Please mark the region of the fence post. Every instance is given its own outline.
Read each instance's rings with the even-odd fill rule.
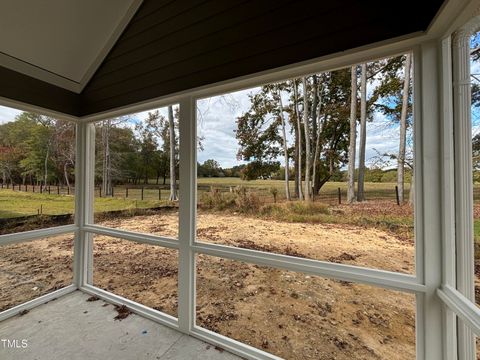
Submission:
[[[143,202],[144,198],[144,188],[142,185],[141,194],[141,199]]]
[[[128,198],[128,190],[129,190],[127,186],[126,188],[126,198]]]
[[[101,199],[102,195],[102,189],[100,185],[99,190],[99,196]]]
[[[49,184],[48,189],[48,194],[51,194],[51,187]]]
[[[111,196],[114,197],[114,186],[112,186],[111,189]]]
[[[60,187],[61,186],[57,185],[57,195],[60,195]]]
[[[161,190],[162,189],[158,188],[158,199],[160,202],[161,198]]]
[[[396,199],[397,205],[400,205],[399,193],[398,186],[395,186]]]
[[[338,188],[338,203],[341,204],[341,190],[342,189]]]

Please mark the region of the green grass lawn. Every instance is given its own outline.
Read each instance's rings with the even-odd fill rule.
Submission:
[[[7,218],[39,214],[41,209],[42,214],[49,215],[72,214],[74,209],[74,197],[65,195],[30,193],[3,189],[0,192],[0,218]],[[95,212],[99,212],[140,208],[148,208],[158,206],[166,201],[144,200],[129,199],[119,198],[97,198],[95,200]]]
[[[0,192],[0,218],[4,218],[38,214],[41,208],[43,214],[52,215],[73,213],[74,205],[74,197],[66,195],[44,194],[3,189]],[[98,197],[98,190],[95,199],[95,212],[154,207],[168,202],[169,190],[161,189],[161,201],[158,200],[159,194],[154,184],[145,186],[144,193],[144,200],[141,200],[141,188],[129,188],[129,195],[127,199],[125,186],[115,186],[115,198]],[[199,198],[202,192],[208,191],[212,187],[228,191],[229,187],[243,186],[267,198],[271,198],[270,189],[273,187],[278,189],[278,198],[284,198],[284,180],[260,180],[246,181],[239,178],[198,178]],[[388,199],[395,200],[395,183],[365,183],[365,191],[367,200],[382,199]],[[325,199],[336,199],[338,190],[340,187],[343,201],[346,197],[347,184],[343,182],[327,182],[320,191],[320,196],[317,198],[320,202]],[[475,235],[480,239],[480,223],[475,222]],[[475,194],[480,193],[480,185],[475,185]],[[290,186],[293,195],[294,192],[294,184],[291,180]],[[410,184],[406,184],[407,196]]]

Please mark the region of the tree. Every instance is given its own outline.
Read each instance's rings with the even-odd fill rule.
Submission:
[[[75,164],[75,129],[74,124],[66,121],[56,120],[54,127],[52,154],[52,161],[55,165],[56,169],[56,175],[58,183],[65,184],[70,190],[71,184],[71,179],[73,179]],[[63,180],[61,179],[63,174]]]
[[[280,169],[280,162],[270,161],[263,162],[261,161],[252,161],[243,168],[241,172],[241,178],[244,180],[269,179],[273,176],[272,175]]]
[[[279,116],[281,123],[282,139],[284,155],[285,165],[285,173],[284,177],[285,181],[285,192],[287,201],[291,200],[289,184],[289,164],[288,145],[286,133],[286,123],[284,115],[284,110],[283,103],[281,95],[281,90],[277,89],[276,97],[274,98],[278,101],[279,109]]]
[[[153,112],[149,112],[146,121],[146,126],[142,123],[137,123],[136,128],[140,143],[140,152],[142,159],[142,171],[144,180],[144,184],[148,184],[149,180],[150,174],[155,173],[157,177],[157,184],[161,172],[153,168],[154,164],[160,167],[161,163],[157,153],[158,145],[156,137],[156,131],[152,131],[153,123],[157,121],[159,116],[158,111]]]
[[[33,113],[23,112],[15,117],[15,121],[0,125],[0,146],[1,150],[0,169],[4,182],[8,177],[11,182],[21,182],[25,184],[29,180],[31,184],[64,183],[68,185],[73,177],[73,172],[75,153],[75,131],[72,123]]]
[[[294,78],[293,83],[294,99],[293,97],[294,104],[296,124],[296,153],[297,157],[296,159],[297,163],[296,170],[296,176],[297,180],[296,183],[298,187],[298,199],[303,201],[302,178],[302,133],[300,116],[299,105],[299,98],[298,93],[297,80]]]
[[[96,141],[96,181],[100,182],[103,195],[108,196],[112,195],[112,191],[114,182],[126,182],[130,180],[136,183],[143,175],[142,159],[140,152],[140,141],[136,139],[133,130],[129,127],[124,125],[129,121],[129,117],[120,117],[106,120],[97,124]]]
[[[399,199],[400,203],[404,203],[404,174],[405,164],[406,142],[407,123],[408,103],[409,97],[410,75],[411,53],[406,54],[405,66],[404,75],[404,81],[402,99],[402,106],[400,120],[400,139],[398,160],[397,171],[397,183],[399,195]]]
[[[169,201],[177,201],[176,171],[176,144],[175,127],[173,111],[173,107],[170,105],[168,108],[168,113],[169,135],[170,139],[169,143],[170,147],[170,192]]]
[[[309,119],[309,108],[308,93],[306,77],[302,77],[303,91],[303,122],[305,134],[305,189],[304,193],[305,195],[305,199],[309,201],[312,199],[311,193],[310,178],[311,161],[310,156],[311,158],[310,149],[311,151],[310,144]]]
[[[282,130],[288,126],[295,139],[294,147],[287,152],[293,152],[295,184],[296,191],[299,199],[307,199],[319,191],[324,184],[332,177],[347,160],[347,152],[349,121],[350,72],[346,69],[314,75],[277,84],[264,85],[259,92],[250,96],[251,105],[249,110],[237,118],[236,136],[240,147],[237,154],[238,158],[246,161],[255,162],[255,169],[276,161],[281,156],[285,157],[285,135]],[[289,95],[286,102],[279,100],[279,89]],[[252,171],[253,165],[247,165],[249,173],[256,173]],[[306,187],[304,189],[302,179],[304,175]],[[299,90],[298,82],[301,81],[303,86]],[[281,118],[283,113],[289,117]]]
[[[366,129],[367,107],[366,91],[367,83],[367,70],[366,63],[361,64],[361,83],[360,112],[360,133],[359,156],[359,163],[357,201],[365,201],[364,188],[365,164],[366,142]]]
[[[111,119],[107,119],[102,122],[101,133],[103,153],[102,170],[102,191],[105,196],[112,196],[112,177],[110,151],[110,135]]]
[[[348,184],[347,199],[348,203],[353,203],[355,199],[355,170],[356,148],[356,133],[357,111],[357,66],[353,65],[351,68],[351,92],[350,125],[349,147],[348,154]]]
[[[280,147],[282,139],[278,133],[278,129],[282,119],[279,115],[277,107],[280,103],[273,98],[272,93],[277,94],[277,89],[270,86],[264,86],[259,93],[250,96],[251,105],[250,109],[236,120],[237,126],[235,133],[239,146],[236,158],[254,163],[255,168],[259,168],[261,164],[268,163],[277,158],[281,152]]]
[[[411,53],[406,55],[393,58],[389,60],[383,70],[380,83],[374,91],[374,96],[377,100],[374,105],[375,109],[385,115],[391,122],[393,127],[398,127],[400,135],[399,149],[396,154],[384,154],[388,157],[397,161],[397,184],[399,191],[399,199],[403,204],[404,200],[405,167],[410,167],[414,173],[413,162],[409,163],[406,158],[408,140],[407,136],[408,130],[411,126],[413,117],[412,110],[411,62]],[[414,176],[412,176],[409,203],[413,204],[414,186]]]
[[[203,164],[198,166],[198,174],[199,176],[208,177],[217,177],[221,175],[222,174],[222,170],[219,164],[216,160],[212,159],[207,159]]]

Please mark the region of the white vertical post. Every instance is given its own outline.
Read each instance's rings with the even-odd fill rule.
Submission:
[[[471,301],[475,303],[474,278],[474,255],[473,232],[473,194],[472,161],[471,116],[470,43],[470,32],[463,28],[455,32],[452,37],[453,73],[454,127],[455,147],[454,145],[455,158],[456,235],[457,273],[457,289]],[[475,360],[475,354],[474,333],[464,324],[459,322],[458,331],[459,347],[458,345],[459,358],[467,360]]]
[[[77,287],[92,283],[93,279],[92,269],[93,263],[93,248],[91,236],[83,230],[85,225],[93,222],[93,189],[94,173],[95,129],[93,124],[82,122],[76,124],[76,157],[75,180],[75,223],[79,228],[76,235],[74,247],[74,282]]]
[[[441,113],[442,123],[441,128],[442,164],[442,239],[443,245],[442,264],[443,262],[442,283],[456,288],[456,273],[455,266],[456,262],[455,239],[455,198],[454,163],[453,118],[452,69],[451,46],[451,39],[449,35],[448,37],[442,40],[441,64],[442,94],[442,109]],[[455,360],[458,358],[457,347],[457,324],[456,315],[445,304],[443,307],[443,317],[444,335],[443,348],[445,360]]]
[[[197,140],[196,131],[196,106],[195,100],[191,97],[185,97],[180,102],[179,135],[180,156],[179,183],[179,239],[178,298],[178,315],[179,329],[185,333],[189,333],[192,329],[195,323],[195,257],[192,248],[195,239],[196,225],[196,144]]]
[[[426,288],[425,295],[417,295],[417,359],[438,360],[443,358],[442,338],[442,303],[436,295],[436,290],[441,284],[442,277],[441,198],[441,177],[440,118],[439,110],[441,101],[439,88],[440,84],[439,75],[440,44],[436,41],[429,41],[421,45],[415,63],[415,97],[416,101],[415,110],[416,152],[415,161],[418,189],[416,197],[417,202],[420,206],[415,209],[422,221],[420,228],[417,232],[422,241],[417,242],[417,246],[422,246],[421,252],[416,252],[424,255],[423,268],[417,270],[419,278],[423,278]]]

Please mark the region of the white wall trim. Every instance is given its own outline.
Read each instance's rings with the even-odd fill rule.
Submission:
[[[65,295],[66,295],[78,289],[76,286],[72,284],[60,289],[34,299],[6,310],[0,313],[0,322],[14,316],[18,315],[21,311],[29,310]]]
[[[282,358],[253,347],[241,342],[235,340],[196,325],[190,333],[190,335],[208,343],[213,344],[243,358],[253,360],[282,360]]]
[[[103,300],[110,303],[117,305],[124,305],[128,307],[131,311],[139,315],[151,320],[167,326],[176,330],[178,330],[178,323],[177,318],[167,314],[141,304],[137,302],[133,301],[91,285],[85,285],[78,289],[88,294],[97,296]]]

